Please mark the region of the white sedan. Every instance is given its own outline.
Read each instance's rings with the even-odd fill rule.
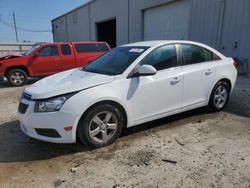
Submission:
[[[59,143],[75,143],[78,137],[87,147],[99,147],[107,145],[113,142],[121,135],[123,128],[133,126],[168,116],[204,106],[208,106],[211,111],[219,111],[224,109],[234,86],[237,75],[236,64],[232,58],[228,58],[217,51],[203,44],[187,41],[149,41],[130,44],[118,47],[100,57],[82,69],[73,69],[43,79],[25,89],[20,98],[19,110],[20,126],[23,132],[33,138],[45,141]]]

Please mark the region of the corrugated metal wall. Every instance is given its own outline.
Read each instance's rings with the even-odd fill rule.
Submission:
[[[193,0],[192,5],[191,15],[189,30],[189,39],[207,44],[217,49],[227,56],[236,57],[247,60],[250,65],[250,44],[249,46],[250,37],[250,0],[209,0],[211,1],[203,0]],[[240,72],[250,72],[250,66],[247,69],[247,64],[240,64]]]
[[[96,40],[97,36],[96,35],[96,23],[104,21],[112,18],[116,18],[117,41],[117,45],[121,45],[127,43],[128,43],[128,0],[97,0],[90,4],[90,18],[91,40]]]
[[[68,41],[67,30],[66,16],[64,16],[57,19],[52,22],[53,33],[54,41],[60,42],[61,41]]]
[[[209,45],[213,47],[218,48],[219,46],[220,35],[220,31],[222,19],[222,15],[223,1],[219,0],[193,0],[192,3],[191,13],[190,17],[189,34],[189,39],[192,40],[201,42]]]
[[[67,34],[68,36],[67,41],[88,41],[90,37],[89,22],[89,7],[87,6],[83,7],[82,8],[70,13],[71,14],[66,15],[67,25]]]
[[[189,20],[188,35],[186,39],[192,40],[204,43],[216,48],[228,56],[235,56],[247,58],[250,60],[250,46],[247,41],[250,41],[250,0],[168,0],[93,0],[93,1],[53,21],[54,37],[55,41],[67,41],[96,40],[96,23],[104,21],[115,17],[117,21],[117,45],[139,41],[143,40],[144,29],[143,16],[143,12],[151,8],[176,1],[190,1],[190,15]]]

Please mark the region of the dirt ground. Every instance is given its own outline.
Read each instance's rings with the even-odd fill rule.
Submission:
[[[0,187],[103,187],[107,188],[118,187],[137,187],[141,188],[166,187],[250,187],[250,77],[240,77],[238,81],[227,108],[224,112],[212,114],[203,109],[196,110],[173,116],[132,128],[125,131],[124,135],[113,144],[107,147],[91,151],[84,148],[81,144],[65,145],[45,143],[28,138],[20,131],[16,112],[18,104],[18,97],[24,88],[10,88],[4,82],[0,87]]]

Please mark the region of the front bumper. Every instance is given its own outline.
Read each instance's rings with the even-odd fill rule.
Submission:
[[[20,112],[20,108],[19,111],[20,129],[27,135],[33,138],[43,141],[55,143],[75,143],[76,141],[76,130],[78,122],[80,118],[78,115],[73,114],[69,112],[61,112],[63,111],[44,113],[35,113],[34,110],[35,101],[33,101],[25,99],[21,99],[21,103],[29,106],[25,110],[25,111]],[[36,130],[39,129],[46,130],[51,129],[56,130],[56,132],[60,135],[59,137],[55,137],[45,136],[37,133],[40,133]],[[65,131],[64,128],[69,126],[73,127],[71,131]]]

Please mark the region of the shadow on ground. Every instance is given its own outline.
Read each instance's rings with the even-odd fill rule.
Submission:
[[[11,88],[12,86],[11,87],[5,79],[4,81],[0,81],[0,89],[3,88]],[[39,81],[39,78],[33,78],[29,79],[26,85],[30,85],[35,83],[35,82]]]
[[[250,118],[250,80],[250,76],[239,76],[237,80],[236,85],[230,97],[230,99],[225,111],[233,114]]]
[[[18,121],[13,121],[0,125],[0,163],[4,163],[21,162],[29,161],[44,160],[79,152],[89,151],[79,143],[75,144],[54,144],[37,141],[29,138],[21,132]],[[191,122],[200,122],[209,119],[213,118],[216,114],[211,114],[207,112],[204,108],[194,110],[177,115],[172,116],[155,121],[144,124],[131,128],[124,130],[123,138],[117,140],[112,146],[113,149],[123,141],[133,139],[133,136],[137,137],[141,135],[141,133],[145,135],[149,131],[145,131],[150,129],[154,130],[167,129],[174,127],[182,126],[183,124]],[[233,93],[227,107],[224,111],[234,114],[250,118],[250,89],[245,89],[245,84],[241,87],[237,87]],[[248,85],[250,81],[246,81],[246,85]],[[107,148],[106,152],[110,152]]]
[[[71,144],[55,144],[38,141],[30,138],[23,134],[19,127],[19,121],[13,121],[0,125],[0,163],[4,163],[21,162],[31,161],[44,160],[53,158],[78,152],[90,151],[84,147],[81,143]],[[184,121],[202,121],[199,119],[204,119],[204,117],[195,117],[206,113],[206,111],[202,109],[197,109],[199,110],[195,110],[177,115],[172,116],[155,121],[140,125],[124,130],[123,137],[121,140],[128,139],[127,137],[133,134],[143,132],[149,129],[165,129],[183,125],[178,121],[186,118],[188,119]],[[114,145],[119,144],[119,138],[113,145],[112,150],[117,147]],[[138,134],[135,136],[141,136]]]

